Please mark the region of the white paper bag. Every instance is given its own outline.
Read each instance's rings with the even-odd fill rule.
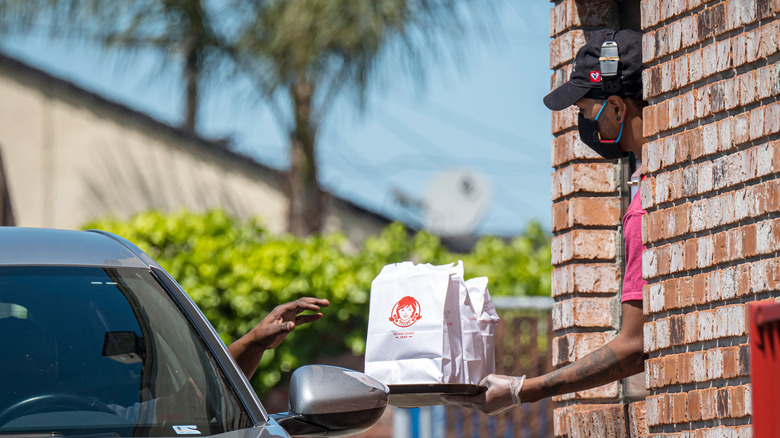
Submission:
[[[451,276],[453,265],[435,266],[427,264],[414,265],[411,261],[386,266],[372,283],[369,308],[369,318],[364,373],[387,384],[444,383],[460,383],[464,382],[461,346],[461,336],[458,299],[462,277]]]
[[[463,265],[460,260],[453,268],[452,275],[459,283],[459,289],[458,302],[460,311],[461,331],[463,374],[463,379],[461,383],[478,384],[485,375],[485,340],[480,329],[478,317],[478,307],[474,305],[475,301],[471,298],[467,284],[464,280],[464,272]]]
[[[479,330],[483,340],[483,347],[484,369],[482,372],[486,375],[495,373],[495,350],[494,337],[499,319],[497,312],[493,304],[487,287],[488,281],[488,277],[476,277],[465,282],[472,304],[476,310]]]

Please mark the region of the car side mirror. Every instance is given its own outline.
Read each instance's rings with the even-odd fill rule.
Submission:
[[[276,421],[292,436],[349,436],[365,431],[375,424],[381,417],[387,405],[389,389],[382,383],[362,373],[343,368],[323,365],[312,365],[298,368],[293,374],[290,385],[289,412],[274,414],[270,417]]]

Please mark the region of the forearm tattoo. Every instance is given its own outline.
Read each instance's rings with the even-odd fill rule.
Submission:
[[[542,388],[545,397],[596,387],[616,380],[624,376],[624,370],[615,352],[609,346],[604,346],[586,356],[582,359],[550,373],[543,379]]]

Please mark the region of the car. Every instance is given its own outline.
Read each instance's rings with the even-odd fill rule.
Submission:
[[[242,438],[288,438],[294,436],[348,436],[368,429],[381,417],[388,403],[388,388],[380,382],[354,370],[313,364],[296,370],[290,383],[289,412],[269,415],[211,325],[177,282],[151,257],[122,237],[98,230],[85,231],[0,227],[0,435],[33,437],[72,436],[106,437],[208,435]]]

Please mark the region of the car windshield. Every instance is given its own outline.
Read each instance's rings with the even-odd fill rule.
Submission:
[[[247,414],[199,335],[148,269],[73,267],[0,267],[0,434],[19,434],[137,436],[210,435],[251,426]]]

